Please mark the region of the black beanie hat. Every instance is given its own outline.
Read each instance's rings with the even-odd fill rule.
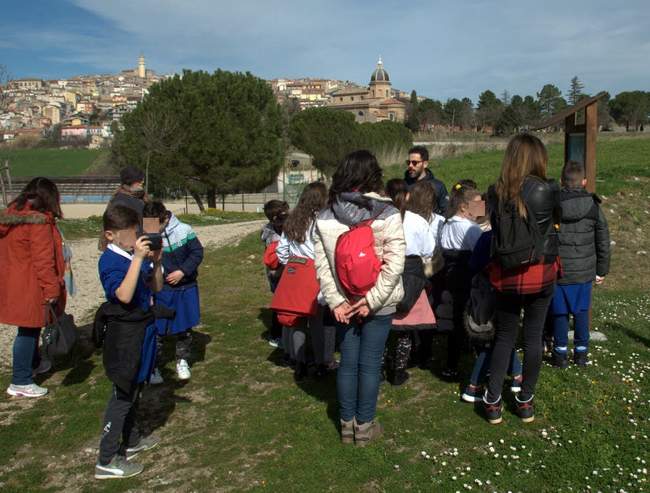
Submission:
[[[129,165],[131,166],[127,166],[120,171],[120,175],[122,184],[128,185],[135,182],[142,181],[144,178],[142,172],[135,166]]]

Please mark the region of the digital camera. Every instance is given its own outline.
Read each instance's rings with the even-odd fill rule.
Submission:
[[[143,233],[142,236],[148,238],[151,242],[150,251],[154,251],[162,249],[163,243],[163,241],[162,234],[158,233]]]

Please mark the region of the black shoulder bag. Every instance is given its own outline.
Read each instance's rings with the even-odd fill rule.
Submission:
[[[78,330],[74,322],[73,316],[64,312],[58,317],[49,301],[46,305],[45,322],[46,324],[41,335],[43,355],[52,362],[56,358],[67,356],[71,356],[73,348],[78,338]],[[51,315],[52,322],[47,325],[48,315],[48,311]]]

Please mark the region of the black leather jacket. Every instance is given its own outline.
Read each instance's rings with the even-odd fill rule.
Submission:
[[[553,255],[558,255],[558,239],[555,224],[559,224],[561,219],[561,195],[560,188],[556,180],[550,179],[545,181],[535,177],[529,176],[524,182],[521,188],[520,196],[535,214],[540,231],[546,235],[543,252],[546,256]],[[496,214],[492,213],[498,211],[499,200],[493,185],[488,189],[488,203],[492,225],[495,229]]]

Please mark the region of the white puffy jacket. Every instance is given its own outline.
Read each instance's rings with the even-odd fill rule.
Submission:
[[[318,214],[316,222],[316,232],[314,246],[316,271],[322,294],[332,310],[348,299],[338,280],[335,264],[335,250],[338,237],[349,230],[349,226],[378,216],[371,225],[375,240],[375,250],[378,257],[383,263],[376,284],[365,296],[370,310],[374,314],[386,307],[393,307],[403,298],[403,290],[401,275],[404,267],[406,246],[400,213],[392,204],[390,200],[373,193],[364,194],[355,192],[340,194],[334,203],[329,205]]]

